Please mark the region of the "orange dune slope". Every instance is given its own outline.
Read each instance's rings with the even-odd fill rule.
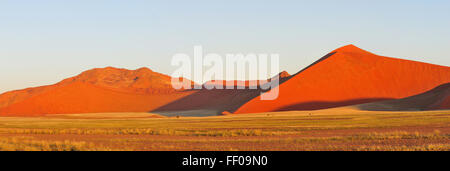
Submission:
[[[173,111],[180,115],[184,115],[183,111],[200,110],[208,111],[208,115],[215,115],[220,114],[224,111],[234,111],[243,104],[257,96],[261,93],[261,89],[239,89],[236,87],[233,89],[227,89],[177,90],[173,89],[171,82],[172,77],[155,72],[147,68],[143,68],[135,70],[120,69],[111,67],[105,68],[98,68],[86,71],[77,76],[66,79],[56,84],[52,85],[8,92],[0,95],[0,116],[40,116],[50,114],[93,113],[114,112],[163,112],[165,113]],[[290,75],[286,72],[283,72],[273,78],[278,78],[281,82],[287,79]],[[187,80],[186,84],[194,85],[194,82]],[[203,116],[203,113],[197,116]]]
[[[449,101],[450,97],[450,82],[439,86],[427,92],[405,98],[392,100],[383,101],[357,105],[356,107],[362,110],[377,111],[408,111],[427,110],[446,109],[450,109],[450,105]]]
[[[296,74],[279,86],[279,96],[276,100],[268,101],[263,101],[258,97],[251,100],[239,108],[235,113],[250,113],[293,110],[313,110],[366,103],[383,100],[403,98],[428,91],[442,84],[450,82],[450,68],[446,66],[442,66],[412,61],[380,56],[363,50],[353,45],[349,45],[340,48],[328,54],[303,70]]]
[[[124,92],[128,92],[153,94],[173,92],[171,85],[171,77],[166,75],[154,72],[147,68],[142,68],[135,70],[129,70],[110,67],[98,68],[86,71],[77,76],[66,79],[54,85],[44,86],[7,92],[0,95],[0,108],[5,107],[29,98],[54,89],[58,87],[65,86],[77,82],[89,83],[90,84],[105,88]]]
[[[0,116],[33,116],[51,114],[85,113],[108,112],[147,112],[160,107],[166,104],[193,93],[193,92],[182,91],[173,89],[171,85],[171,77],[169,76],[154,72],[147,68],[143,68],[135,70],[130,70],[109,67],[105,68],[99,68],[86,71],[77,76],[66,79],[54,85],[32,88],[4,93],[0,97]]]
[[[185,96],[190,94],[188,93],[156,94],[142,94],[126,93],[118,91],[114,91],[99,87],[88,83],[77,82],[69,85],[56,88],[51,91],[38,95],[4,108],[0,110],[0,114],[3,116],[33,116],[49,114],[61,114],[84,113],[115,112],[147,112]]]

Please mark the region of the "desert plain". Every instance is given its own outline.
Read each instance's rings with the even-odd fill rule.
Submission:
[[[275,150],[284,151],[428,151],[450,151],[450,110],[426,111],[363,111],[348,107],[339,108],[311,111],[300,111],[274,112],[240,115],[213,116],[207,117],[166,117],[149,113],[107,113],[85,114],[67,114],[36,117],[0,117],[0,150],[50,151],[169,151],[271,151]]]

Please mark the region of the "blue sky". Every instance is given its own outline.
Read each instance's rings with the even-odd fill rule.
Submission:
[[[193,45],[202,45],[206,52],[223,53],[280,53],[280,68],[291,73],[295,73],[327,53],[343,45],[352,44],[377,54],[432,63],[446,66],[450,66],[450,1],[417,1],[413,0],[381,1],[293,1],[281,0],[277,1],[237,0],[218,1],[206,0],[163,0],[159,1],[143,0],[69,0],[65,1],[47,0],[0,0],[0,92],[29,87],[56,83],[62,79],[76,75],[85,70],[97,67],[111,66],[134,69],[146,66],[161,73],[170,74],[177,68],[170,65],[171,57],[176,53],[193,54]]]

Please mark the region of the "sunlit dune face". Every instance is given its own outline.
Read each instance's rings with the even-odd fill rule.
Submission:
[[[320,61],[292,77],[284,83],[280,85],[280,93],[278,99],[271,101],[263,101],[256,98],[250,101],[237,110],[236,113],[249,113],[275,111],[296,110],[311,110],[365,103],[382,100],[403,98],[425,92],[445,83],[450,82],[450,67],[440,66],[418,62],[385,57],[379,56],[360,49],[353,45],[349,45],[338,49],[334,51]]]

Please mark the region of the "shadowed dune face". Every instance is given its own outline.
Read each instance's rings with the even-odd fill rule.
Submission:
[[[280,111],[289,111],[301,109],[304,110],[315,110],[331,108],[339,107],[344,106],[348,106],[354,104],[361,104],[380,101],[391,100],[389,99],[378,98],[374,98],[372,99],[356,99],[345,101],[338,101],[334,102],[328,101],[329,102],[323,101],[315,101],[297,104],[289,106],[288,106],[278,109]]]
[[[409,97],[401,99],[383,101],[358,105],[356,107],[361,110],[378,111],[406,111],[427,110],[446,109],[450,109],[450,105],[448,100],[450,99],[450,82],[439,86],[431,90],[424,93]]]
[[[439,85],[450,82],[450,68],[445,66],[441,66],[419,62],[405,60],[379,56],[358,48],[352,45],[348,45],[334,51],[322,58],[317,62],[291,77],[289,80],[280,85],[280,93],[278,99],[271,101],[262,101],[257,97],[240,107],[235,113],[252,113],[291,110],[312,110],[371,102],[378,100],[403,98],[428,91]],[[360,102],[359,99],[367,99]]]
[[[444,99],[441,105],[442,106],[440,106],[436,109],[450,109],[450,96],[446,96],[448,97]]]
[[[199,113],[195,116],[204,116],[219,115],[224,113],[234,112],[241,106],[250,100],[260,95],[263,91],[259,87],[259,81],[231,81],[218,80],[206,82],[203,87],[209,86],[220,85],[225,89],[206,89],[206,88],[199,90],[185,90],[193,93],[180,99],[174,101],[150,112],[165,115],[175,115],[192,116],[192,113]],[[280,83],[285,81],[291,76],[285,70],[272,78],[272,80],[279,79]],[[226,89],[227,83],[234,83],[234,89]],[[256,89],[248,88],[253,85],[257,85]]]
[[[197,116],[217,115],[222,114],[223,111],[234,111],[240,107],[241,105],[254,98],[260,95],[261,90],[257,89],[256,90],[248,89],[238,90],[240,89],[217,89],[209,90],[204,89],[200,90],[192,90],[193,93],[180,99],[176,100],[149,112],[154,113],[163,114],[175,112],[179,115],[191,115],[192,111],[205,111],[201,112]]]

